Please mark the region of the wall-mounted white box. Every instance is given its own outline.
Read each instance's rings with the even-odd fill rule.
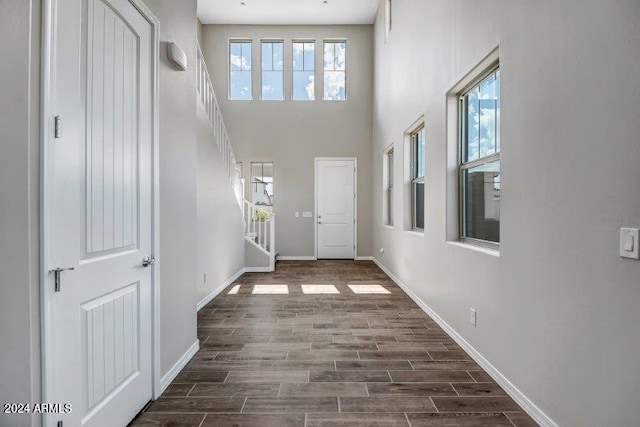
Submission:
[[[640,228],[620,228],[620,255],[621,257],[639,260],[640,258],[640,253],[639,248],[640,242],[638,241],[640,234]]]

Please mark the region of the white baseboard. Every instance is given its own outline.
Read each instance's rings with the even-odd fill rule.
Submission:
[[[375,258],[372,256],[356,256],[355,260],[358,261],[375,261]]]
[[[270,269],[272,268],[267,266],[268,267],[245,267],[244,272],[251,273],[271,272],[274,270]]]
[[[162,377],[160,387],[161,387],[160,394],[162,394],[171,383],[187,364],[198,351],[199,349],[199,340],[196,340],[194,343],[182,356],[164,376]]]
[[[246,272],[246,268],[242,268],[241,270],[236,273],[230,278],[221,285],[215,289],[208,295],[206,296],[197,303],[197,311],[199,311],[218,295],[227,287],[232,283],[239,277]]]
[[[313,256],[278,256],[277,259],[279,261],[314,261],[317,259]]]
[[[375,258],[372,259],[378,266],[382,270],[426,313],[461,347],[502,387],[509,396],[521,406],[524,411],[543,427],[557,427],[556,423],[529,399],[469,343],[459,334],[442,318],[422,300],[404,283]]]

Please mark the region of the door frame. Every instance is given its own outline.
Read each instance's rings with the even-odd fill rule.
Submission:
[[[354,161],[354,191],[355,195],[354,200],[354,240],[353,259],[357,260],[358,246],[357,240],[358,234],[358,202],[357,173],[357,157],[315,157],[314,160],[314,259],[318,261],[318,217],[317,219],[318,211],[318,166],[320,161]]]
[[[52,73],[56,24],[55,15],[57,0],[44,0],[42,6],[41,92],[40,145],[40,298],[41,391],[43,402],[58,402],[53,395],[52,381],[50,377],[53,345],[51,327],[51,313],[53,278],[47,269],[49,259],[47,250],[50,238],[49,209],[48,203],[47,180],[50,172],[47,164],[48,152],[48,141],[53,133],[53,118],[55,114],[51,105]],[[152,398],[157,399],[161,394],[160,347],[160,274],[159,209],[159,56],[159,38],[160,22],[142,0],[128,0],[151,25],[151,41],[152,115],[152,204],[151,208],[152,218],[152,247],[156,261],[152,268],[151,282],[152,344]],[[54,416],[44,414],[43,418],[44,426]]]

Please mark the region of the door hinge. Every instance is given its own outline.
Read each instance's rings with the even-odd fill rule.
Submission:
[[[54,138],[57,139],[61,138],[62,124],[61,117],[57,114],[54,119]]]
[[[61,420],[60,419],[57,423],[57,427],[63,427],[63,421]]]
[[[64,271],[72,271],[76,269],[74,267],[70,267],[68,268],[56,268],[49,271],[53,273],[54,273],[54,291],[56,292],[60,292],[61,290],[61,273]]]

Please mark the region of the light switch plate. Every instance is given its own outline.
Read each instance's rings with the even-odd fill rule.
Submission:
[[[639,243],[640,229],[638,228],[620,228],[620,256],[626,258],[638,260],[640,259]]]

